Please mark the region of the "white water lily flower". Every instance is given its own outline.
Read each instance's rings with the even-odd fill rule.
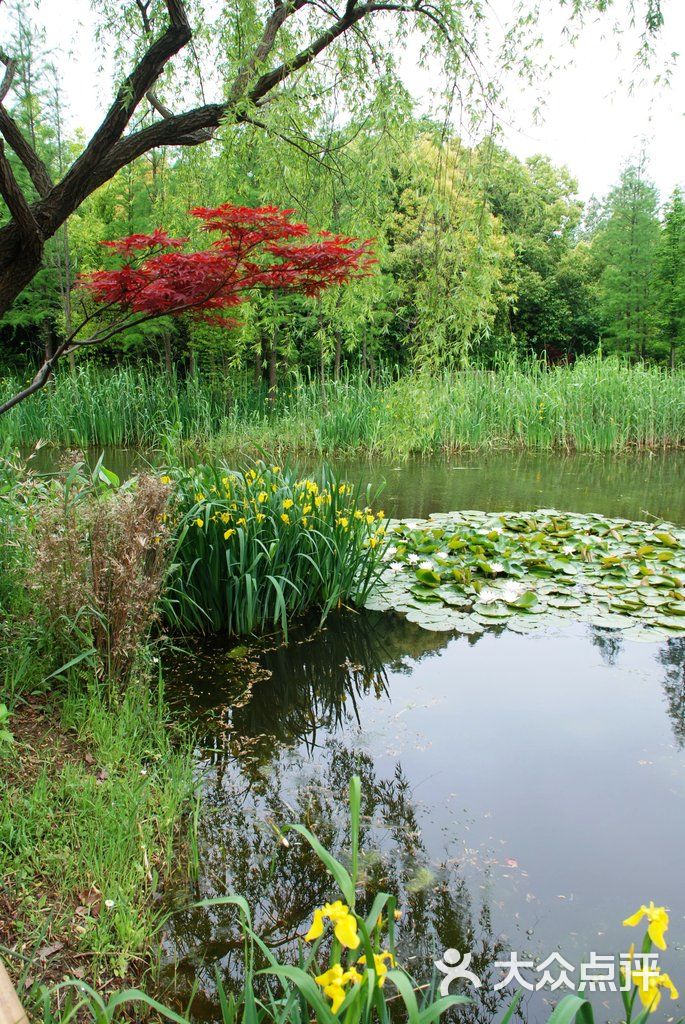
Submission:
[[[418,528],[418,524],[414,522],[407,522],[405,525],[407,530],[412,531],[417,530]]]
[[[407,561],[411,564],[415,564],[419,562],[419,560],[420,560],[418,555],[414,553],[410,553],[407,557]]]
[[[389,561],[393,558],[397,551],[397,546],[390,546],[385,552],[383,556],[383,561]]]
[[[497,562],[493,562],[490,567],[492,573],[499,573],[504,572],[504,564]]]
[[[432,561],[428,560],[423,561],[425,562],[420,563],[419,568],[423,570],[433,570],[434,568]]]
[[[394,573],[401,571],[403,567],[403,562],[395,561],[390,564],[389,569]]]
[[[448,552],[444,551],[440,551],[438,552],[437,552],[435,557],[443,559],[448,557]]]
[[[570,555],[574,554],[575,550],[575,546],[570,544],[565,546],[561,549],[564,555]]]

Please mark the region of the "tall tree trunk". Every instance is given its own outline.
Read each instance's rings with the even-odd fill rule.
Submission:
[[[340,332],[337,327],[335,330],[335,345],[334,368],[334,378],[337,382],[340,378],[341,366],[341,361],[342,341]]]
[[[272,335],[269,345],[268,364],[268,398],[269,404],[273,407],[276,401],[277,385],[277,352],[278,330],[277,323],[274,323]]]
[[[164,352],[165,368],[167,375],[171,376],[173,371],[172,359],[171,340],[170,333],[165,330],[163,337]]]

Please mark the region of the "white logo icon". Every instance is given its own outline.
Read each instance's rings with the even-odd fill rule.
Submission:
[[[439,987],[440,995],[445,996],[449,994],[449,988],[452,982],[459,979],[466,979],[476,988],[481,988],[481,982],[478,976],[470,970],[472,954],[468,951],[462,958],[460,952],[453,948],[448,948],[443,955],[444,960],[435,961],[436,968],[445,975]]]

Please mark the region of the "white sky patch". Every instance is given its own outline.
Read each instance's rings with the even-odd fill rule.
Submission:
[[[669,87],[653,84],[654,71],[632,91],[633,59],[639,34],[628,32],[619,54],[611,30],[610,15],[584,27],[579,43],[573,48],[561,33],[566,17],[558,12],[544,16],[542,24],[545,47],[559,65],[551,79],[539,88],[530,88],[512,75],[506,81],[507,109],[503,121],[503,144],[521,158],[537,153],[547,153],[555,163],[566,164],[578,181],[582,198],[604,193],[616,182],[622,165],[644,145],[649,157],[650,173],[665,199],[677,183],[685,184],[685,55],[675,66]],[[29,14],[46,28],[47,43],[60,67],[72,125],[92,134],[112,98],[111,68],[98,74],[100,58],[94,43],[94,19],[87,0],[44,0],[36,11],[29,6]],[[406,47],[400,63],[401,73],[422,109],[431,109],[430,89],[435,83],[435,70],[419,67],[419,41]],[[685,44],[685,1],[663,0],[666,24],[659,46],[660,60]],[[505,23],[511,16],[514,0],[492,0],[495,22]],[[9,34],[9,19],[4,5],[0,12],[0,39],[4,45]],[[544,96],[543,123],[536,124],[533,114],[542,92]]]

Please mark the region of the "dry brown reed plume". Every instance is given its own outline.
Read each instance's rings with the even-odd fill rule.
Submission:
[[[123,683],[129,676],[142,640],[147,636],[157,615],[157,604],[166,571],[169,534],[165,521],[170,489],[154,476],[142,475],[127,489],[100,489],[84,477],[81,485],[67,489],[62,481],[43,513],[38,530],[34,585],[62,658],[68,661],[90,649],[98,676]]]

